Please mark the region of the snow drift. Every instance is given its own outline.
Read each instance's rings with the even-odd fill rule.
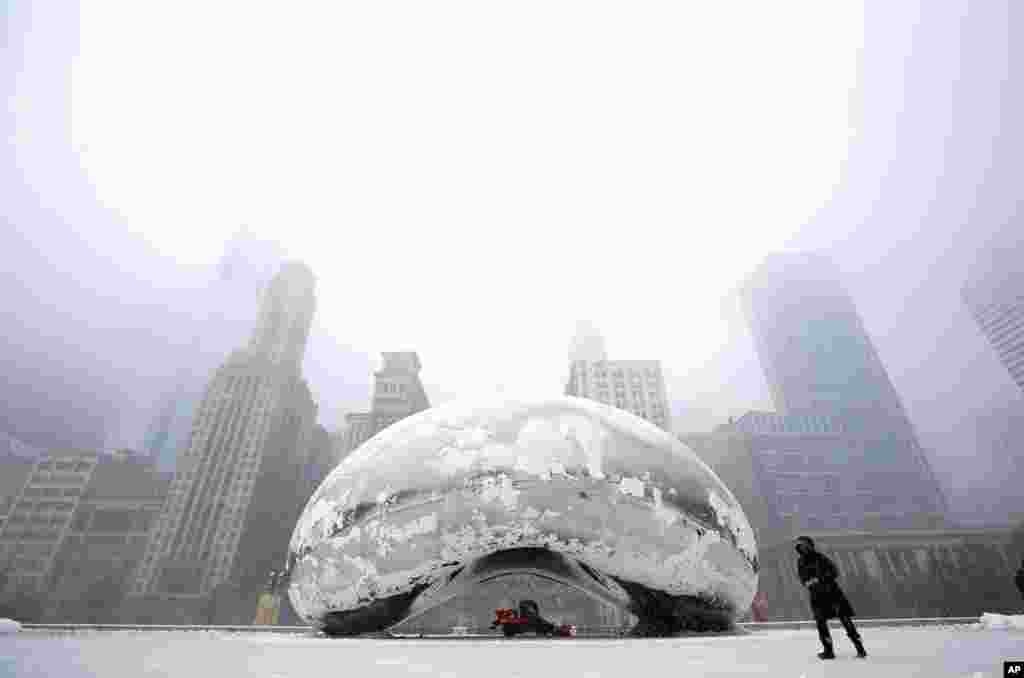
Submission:
[[[1006,615],[995,613],[983,613],[979,621],[983,627],[989,629],[1001,629],[1024,630],[1024,615]]]

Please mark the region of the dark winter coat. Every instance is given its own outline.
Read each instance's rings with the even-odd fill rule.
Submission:
[[[1022,597],[1024,597],[1024,565],[1016,571],[1015,581],[1016,585]]]
[[[811,606],[815,616],[827,619],[839,617],[853,617],[855,613],[851,605],[837,582],[838,570],[832,561],[825,555],[817,551],[812,551],[799,557],[797,565],[798,576],[802,584],[806,585],[811,579],[817,579],[817,583],[810,585]]]

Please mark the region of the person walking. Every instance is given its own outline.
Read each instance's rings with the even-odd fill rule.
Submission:
[[[1015,577],[1015,583],[1018,590],[1023,600],[1024,598],[1024,559],[1022,559],[1021,565],[1017,571]]]
[[[867,655],[860,636],[852,620],[854,610],[837,582],[838,571],[835,565],[827,556],[816,550],[813,540],[805,536],[796,538],[795,547],[798,554],[797,571],[800,582],[810,591],[810,601],[819,637],[824,649],[818,655],[819,659],[827,660],[835,658],[828,620],[838,617],[857,652],[857,656],[864,659]]]

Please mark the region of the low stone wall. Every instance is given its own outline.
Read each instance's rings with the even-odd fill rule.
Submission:
[[[810,534],[820,550],[833,559],[840,572],[840,583],[859,617],[891,618],[914,617],[975,617],[984,612],[1020,612],[1024,605],[1012,579],[1021,556],[1009,530],[916,531]],[[791,544],[787,543],[761,550],[760,590],[767,596],[767,620],[808,619],[811,615],[807,591],[799,583],[796,573],[796,555]]]

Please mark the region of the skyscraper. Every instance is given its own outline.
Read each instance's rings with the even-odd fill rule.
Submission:
[[[134,597],[153,596],[196,602],[227,586],[240,600],[261,589],[268,571],[283,564],[288,535],[311,488],[307,475],[308,456],[317,408],[300,370],[315,307],[314,276],[305,264],[289,263],[282,268],[265,291],[256,328],[246,349],[235,351],[213,376],[196,413],[189,444],[178,460],[168,497],[150,535],[145,556],[137,571],[131,592]],[[238,614],[251,614],[251,610],[243,609]]]
[[[429,408],[430,404],[419,375],[422,366],[416,352],[384,352],[382,368],[374,373],[375,381],[370,412],[359,412],[346,415],[346,430],[337,457],[343,457],[385,428],[406,417]]]
[[[830,260],[815,254],[793,253],[770,256],[746,283],[743,296],[760,360],[776,406],[784,416],[801,419],[802,424],[823,416],[828,418],[829,429],[857,439],[859,485],[854,494],[881,497],[902,495],[913,498],[915,510],[924,515],[943,515],[946,510],[944,496],[896,391],[862,323],[853,302],[839,280],[838,272]]]
[[[816,412],[840,412],[849,420],[877,430],[883,428],[904,435],[913,435],[908,417],[867,333],[851,298],[839,281],[838,272],[827,258],[815,254],[789,253],[770,256],[749,280],[744,290],[745,304],[760,360],[776,407],[783,413]]]
[[[570,349],[570,374],[565,389],[565,395],[587,398],[615,406],[645,419],[666,430],[671,430],[671,421],[664,379],[659,361],[649,360],[607,360],[603,337],[592,324],[580,323]]]
[[[227,243],[213,275],[204,282],[190,302],[194,315],[191,344],[182,363],[167,382],[166,391],[157,400],[149,418],[141,448],[153,458],[160,470],[173,472],[176,458],[188,443],[194,417],[199,406],[210,375],[229,355],[250,337],[260,311],[260,300],[266,288],[284,261],[284,253],[278,244],[258,237],[243,227]]]
[[[962,290],[962,299],[984,335],[993,348],[1019,388],[1024,391],[1024,238],[1015,242],[1001,243],[1001,246],[992,246],[984,253],[974,274]]]

